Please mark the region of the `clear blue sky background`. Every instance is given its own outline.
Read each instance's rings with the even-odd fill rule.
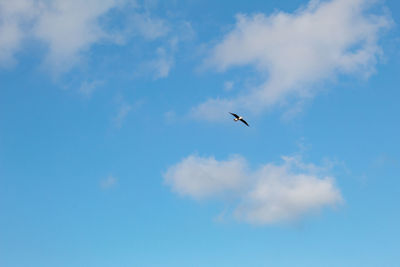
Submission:
[[[383,52],[374,66],[376,71],[368,77],[361,75],[339,75],[316,85],[319,91],[304,103],[300,112],[289,118],[284,117],[286,108],[279,105],[260,113],[247,113],[250,129],[234,123],[228,113],[225,122],[212,122],[195,119],[187,115],[192,108],[210,98],[227,97],[246,83],[260,78],[251,66],[219,72],[201,67],[208,50],[235,26],[235,14],[273,13],[279,10],[291,13],[308,2],[301,0],[269,1],[165,1],[153,5],[140,2],[136,8],[108,12],[101,16],[101,27],[112,33],[125,32],[125,23],[135,23],[123,18],[131,12],[145,13],[170,25],[169,36],[151,39],[133,33],[121,44],[104,41],[92,43],[79,51],[79,60],[65,70],[58,70],[45,60],[48,50],[41,40],[29,36],[21,40],[18,50],[13,55],[15,63],[5,63],[0,71],[0,267],[91,266],[400,266],[400,142],[400,71],[399,31],[396,23],[400,20],[400,3],[395,0],[387,0],[373,7],[369,12],[389,12],[394,24],[379,35],[378,43]],[[330,171],[343,198],[343,203],[332,208],[325,208],[289,222],[255,225],[232,219],[220,221],[216,219],[228,204],[223,201],[197,200],[175,194],[164,181],[163,174],[172,166],[191,154],[225,159],[234,154],[243,155],[253,169],[268,162],[279,162],[281,155],[301,154],[304,161],[320,165],[326,160],[334,163]],[[158,47],[163,47],[174,62],[165,77],[154,75],[150,66]],[[168,44],[183,22],[191,24],[190,37],[173,47]],[[223,90],[225,81],[234,81],[233,91]],[[93,92],[83,93],[85,85],[93,85]]]

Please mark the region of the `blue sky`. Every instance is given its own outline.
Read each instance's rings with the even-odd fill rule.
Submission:
[[[398,25],[400,5],[396,0],[264,1],[147,0],[142,1],[112,0],[90,1],[0,0],[0,266],[307,266],[397,266],[399,262],[400,215],[398,211],[400,179],[399,67],[400,61]],[[244,115],[250,127],[234,122],[228,111]]]

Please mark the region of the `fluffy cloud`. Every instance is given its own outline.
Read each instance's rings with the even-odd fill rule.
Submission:
[[[33,33],[35,37],[45,42],[48,46],[49,52],[45,60],[58,70],[68,69],[79,60],[81,52],[85,51],[92,45],[107,37],[107,33],[102,28],[99,23],[99,18],[113,8],[115,8],[120,1],[114,0],[89,0],[85,1],[77,0],[71,0],[67,1],[61,0],[55,0],[51,1],[38,1],[40,14],[37,18],[34,28]]]
[[[268,16],[261,14],[250,15],[240,14],[236,16],[237,21],[233,29],[224,36],[220,42],[216,44],[205,64],[220,71],[224,71],[232,67],[249,65],[255,68],[265,80],[262,84],[231,99],[211,99],[193,109],[193,115],[211,120],[218,119],[215,114],[222,113],[240,107],[253,112],[259,112],[274,105],[282,103],[290,97],[298,99],[306,98],[314,96],[315,84],[333,78],[338,74],[360,74],[368,76],[374,69],[377,59],[381,52],[378,42],[381,31],[391,25],[391,19],[386,15],[372,14],[368,11],[375,0],[342,0],[316,1],[312,0],[307,6],[292,13],[277,12]]]
[[[328,176],[323,177],[319,177],[315,174],[309,172],[309,170],[304,170],[297,173],[292,170],[293,166],[287,161],[281,167],[273,164],[268,164],[264,166],[257,172],[254,186],[244,197],[243,201],[236,211],[236,215],[248,222],[258,224],[267,223],[271,223],[282,220],[289,220],[300,216],[310,211],[315,210],[327,205],[333,205],[341,202],[342,199],[338,189],[335,187],[333,178]]]
[[[49,52],[45,60],[56,71],[62,71],[68,69],[79,60],[81,53],[86,50],[95,43],[107,37],[107,34],[100,25],[99,18],[113,8],[117,7],[123,1],[113,0],[90,0],[86,1],[74,0],[67,1],[59,0],[50,1],[46,0],[16,0],[12,1],[0,0],[0,13],[1,17],[0,24],[0,62],[4,65],[13,62],[15,53],[20,49],[23,40],[27,38],[37,39],[43,42],[47,45]]]
[[[5,67],[15,64],[14,54],[18,51],[21,42],[24,36],[24,27],[28,27],[25,24],[30,21],[36,16],[37,12],[37,8],[34,2],[30,0],[16,0],[14,1],[0,0],[0,66]]]
[[[148,1],[140,6],[136,1],[116,0],[51,0],[0,0],[0,67],[11,67],[16,63],[15,55],[23,46],[24,42],[35,40],[44,44],[47,49],[44,62],[56,74],[64,72],[69,70],[80,61],[85,54],[92,46],[101,42],[108,42],[114,44],[127,44],[131,37],[139,37],[149,42],[154,42],[159,39],[162,43],[154,53],[157,57],[150,61],[148,69],[153,73],[155,78],[162,78],[168,76],[170,70],[174,64],[174,56],[178,43],[185,40],[191,33],[190,23],[184,22],[171,22],[171,25],[166,21],[158,17],[151,15]],[[114,26],[110,22],[114,19],[106,16],[117,10],[121,20],[125,22],[120,28],[109,30]],[[177,29],[171,31],[172,26]]]
[[[214,196],[228,192],[232,192],[240,190],[241,185],[245,182],[246,172],[245,174],[246,164],[244,159],[240,157],[234,157],[226,161],[218,161],[213,158],[203,158],[196,156],[190,156],[181,162],[170,168],[165,175],[165,180],[173,189],[176,193],[183,195],[187,195],[197,199]]]
[[[164,175],[165,182],[178,194],[198,199],[216,198],[226,196],[237,199],[238,204],[234,211],[234,215],[240,220],[254,224],[268,224],[295,219],[312,211],[318,210],[325,206],[332,206],[342,202],[342,197],[334,182],[333,177],[322,175],[323,168],[310,164],[304,164],[299,158],[289,157],[283,157],[283,164],[279,165],[272,163],[267,164],[254,171],[250,171],[246,160],[240,156],[236,156],[224,161],[219,161],[212,157],[206,158],[191,155],[177,164],[169,168]]]

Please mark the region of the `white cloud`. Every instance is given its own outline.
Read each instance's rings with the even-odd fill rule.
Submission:
[[[169,168],[165,175],[165,180],[173,189],[173,190],[182,195],[187,195],[197,199],[218,195],[227,192],[239,190],[241,186],[246,180],[245,175],[246,163],[244,159],[240,157],[234,157],[226,161],[217,161],[214,157],[207,158],[203,158],[196,156],[190,156],[181,162]]]
[[[294,219],[310,211],[317,210],[324,206],[340,203],[342,200],[339,190],[335,187],[333,178],[327,176],[323,177],[319,177],[312,172],[299,172],[297,173],[292,170],[293,167],[290,162],[286,160],[284,165],[278,166],[271,164],[267,164],[255,174],[257,182],[255,183],[254,188],[249,191],[234,214],[245,221],[256,224],[274,223],[278,221]]]
[[[118,182],[118,179],[112,176],[108,176],[107,178],[101,180],[100,183],[100,187],[104,190],[109,189],[116,186]]]
[[[10,1],[4,0],[0,0],[0,32],[2,33],[0,39],[0,63],[7,64],[14,60],[14,55],[20,48],[23,40],[30,38],[37,39],[45,43],[48,47],[48,53],[46,57],[45,62],[50,65],[55,72],[67,70],[73,65],[79,61],[82,52],[86,50],[92,45],[103,39],[107,39],[107,34],[100,25],[99,18],[113,8],[117,7],[123,1],[115,0],[86,0],[88,1],[74,0],[67,1],[59,0],[16,0]]]
[[[188,40],[194,35],[190,23],[176,19],[166,20],[153,14],[152,8],[157,7],[157,1],[145,1],[142,5],[135,1],[119,0],[15,0],[0,0],[0,67],[12,67],[16,62],[16,54],[23,48],[24,44],[34,40],[45,45],[44,65],[54,74],[59,74],[70,70],[84,59],[91,47],[102,42],[111,44],[124,45],[131,44],[130,40],[134,38],[142,38],[148,42],[159,42],[153,58],[144,60],[148,63],[147,69],[154,74],[155,79],[167,77],[174,64],[174,59],[178,43]],[[119,20],[123,22],[122,26],[113,22]]]
[[[37,19],[33,32],[36,37],[48,44],[49,52],[45,61],[60,71],[67,69],[79,61],[82,52],[86,50],[92,45],[107,37],[107,33],[102,28],[99,23],[99,18],[113,8],[117,6],[120,1],[114,0],[88,0],[84,1],[78,0],[71,0],[67,1],[61,0],[55,0],[51,1],[39,1],[42,5],[40,9],[40,15]]]
[[[290,157],[282,157],[284,163],[280,165],[269,163],[254,171],[249,170],[246,160],[238,155],[225,161],[219,161],[212,157],[206,158],[191,155],[177,164],[169,168],[164,175],[165,182],[178,194],[196,199],[203,199],[227,196],[236,199],[239,203],[233,213],[240,220],[254,224],[267,224],[296,219],[312,211],[318,210],[326,206],[332,206],[342,202],[342,197],[334,182],[334,178],[323,174],[324,168],[302,162],[300,158]]]
[[[265,80],[262,84],[235,97],[228,99],[211,99],[191,110],[194,116],[210,119],[217,119],[214,112],[222,113],[238,107],[254,112],[260,112],[277,104],[282,104],[290,98],[302,99],[312,97],[315,93],[315,85],[328,79],[332,79],[338,74],[359,74],[367,76],[373,72],[377,59],[381,52],[378,42],[382,30],[389,27],[391,23],[390,17],[385,14],[372,14],[368,11],[375,0],[333,0],[329,1],[310,1],[307,7],[300,9],[293,13],[277,12],[268,16],[261,14],[248,15],[240,14],[236,16],[237,21],[233,29],[224,36],[221,41],[214,46],[205,64],[220,71],[225,71],[231,67],[248,65],[254,67]]]
[[[24,25],[31,20],[35,16],[37,12],[37,8],[34,2],[30,0],[16,0],[14,1],[0,0],[0,66],[4,67],[8,67],[14,65],[15,61],[14,54],[19,50],[22,40],[24,37],[24,29],[28,26]]]

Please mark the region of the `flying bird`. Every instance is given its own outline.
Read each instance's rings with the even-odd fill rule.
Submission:
[[[239,121],[239,120],[249,127],[248,123],[243,119],[244,118],[234,113],[228,112],[235,117],[234,120],[235,121]]]

